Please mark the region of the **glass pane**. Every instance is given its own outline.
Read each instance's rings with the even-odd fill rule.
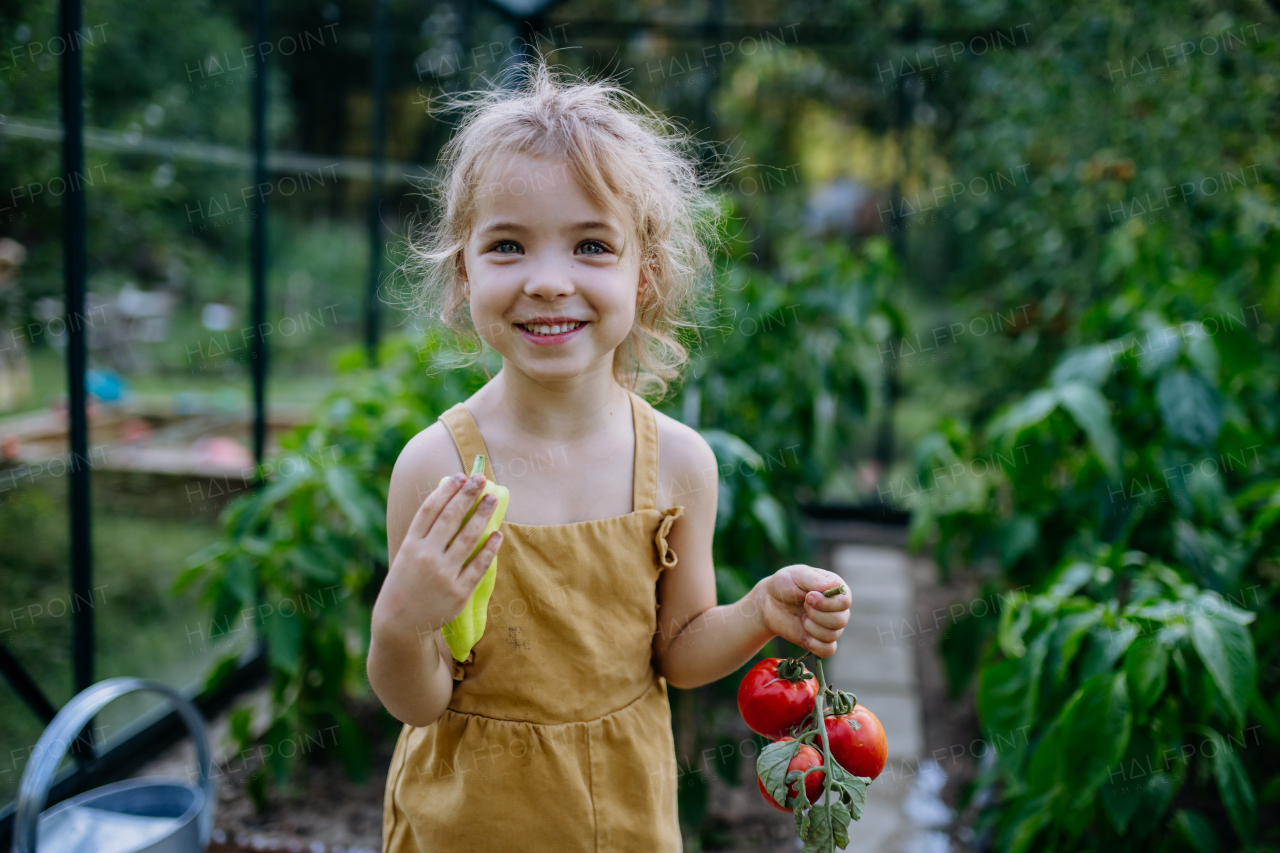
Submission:
[[[22,665],[51,702],[58,705],[70,698],[72,680],[70,663],[71,611],[67,551],[65,432],[59,407],[65,396],[63,293],[61,222],[66,183],[62,178],[58,139],[59,106],[58,23],[56,2],[26,3],[20,15],[0,14],[0,47],[5,58],[0,77],[0,161],[4,178],[0,199],[0,642]],[[43,725],[4,679],[0,684],[0,803],[10,801]]]
[[[92,503],[94,582],[105,598],[95,615],[95,677],[142,676],[191,692],[199,690],[215,661],[252,644],[256,629],[251,617],[216,641],[197,585],[176,596],[171,589],[190,556],[221,537],[218,513],[228,500],[246,493],[245,473],[252,468],[248,342],[249,240],[254,185],[249,160],[252,53],[240,50],[253,41],[228,7],[198,8],[192,3],[146,3],[146,14],[118,15],[116,4],[89,1],[85,6],[85,21],[110,20],[98,52],[85,55],[87,162],[102,162],[105,181],[89,190],[91,217],[89,239],[91,446],[94,458]],[[111,743],[160,711],[159,698],[139,695],[113,704],[98,719]]]

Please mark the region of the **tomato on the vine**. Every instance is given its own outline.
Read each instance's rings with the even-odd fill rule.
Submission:
[[[756,664],[743,678],[737,694],[738,708],[743,719],[751,730],[772,740],[779,740],[813,711],[819,687],[816,679],[799,661],[774,658],[768,658]]]
[[[873,780],[882,772],[887,760],[887,741],[882,725],[874,713],[861,704],[856,704],[850,712],[838,716],[834,715],[825,717],[829,746],[833,759],[852,775],[868,777]]]
[[[798,770],[803,771],[809,768],[822,765],[822,756],[815,748],[803,743],[788,765],[787,772]],[[805,793],[810,803],[816,803],[823,793],[824,781],[824,771],[819,771],[805,776]],[[762,780],[757,777],[758,786],[761,793],[769,803],[779,810],[791,811],[775,800],[764,787]],[[799,789],[795,783],[789,783],[787,787],[787,798],[799,797]],[[793,741],[791,736],[777,739],[781,742]]]

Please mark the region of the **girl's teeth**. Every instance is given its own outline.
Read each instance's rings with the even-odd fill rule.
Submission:
[[[534,327],[527,327],[536,334],[545,335],[556,335],[573,329],[581,324],[575,323],[574,324],[552,325],[542,325]]]

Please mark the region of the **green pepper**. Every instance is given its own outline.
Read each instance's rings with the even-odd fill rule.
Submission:
[[[496,554],[461,613],[443,627],[442,632],[454,658],[459,661],[464,661],[484,632],[487,620],[487,607],[496,581],[497,559]],[[497,498],[497,504],[477,544],[464,563],[470,561],[483,547],[492,533],[501,525],[509,499],[509,489],[486,479],[485,485],[449,542],[451,543],[475,512],[485,495],[494,494]],[[476,457],[471,474],[483,473],[485,466],[485,456],[481,454]],[[446,476],[439,482],[442,486],[450,478]]]

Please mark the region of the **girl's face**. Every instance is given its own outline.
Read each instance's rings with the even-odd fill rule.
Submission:
[[[502,355],[505,362],[539,382],[573,378],[596,368],[612,372],[613,354],[632,329],[640,285],[638,253],[622,223],[589,200],[563,161],[517,154],[496,165],[477,190],[477,214],[465,249],[464,262],[472,318],[482,339]],[[626,259],[619,257],[626,242]]]

